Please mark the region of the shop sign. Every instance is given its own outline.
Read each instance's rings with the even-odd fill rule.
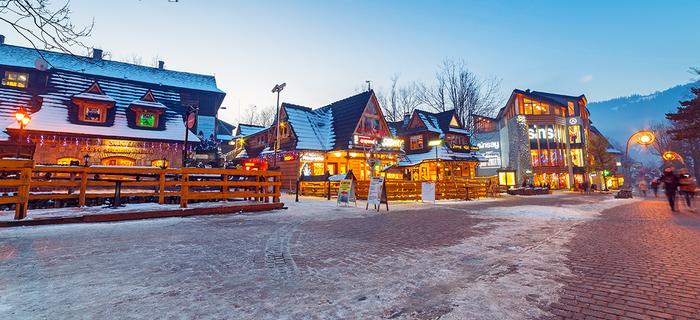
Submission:
[[[301,156],[301,161],[313,162],[324,161],[325,157],[321,154],[311,153],[306,153]]]
[[[369,146],[376,145],[378,140],[372,137],[358,135],[354,135],[353,137],[353,141],[355,145],[365,145]]]
[[[403,143],[403,139],[387,138],[383,138],[381,143],[381,147],[386,148],[401,148]]]
[[[356,205],[355,186],[354,181],[350,179],[345,179],[340,181],[339,185],[337,201],[337,205],[342,203],[347,205],[351,202],[355,202]]]
[[[572,125],[577,125],[581,123],[581,121],[579,117],[570,117],[572,118],[568,118],[567,122],[569,123],[567,124],[574,126]]]
[[[285,161],[289,161],[294,160],[294,154],[287,154],[283,156],[283,160]]]
[[[463,145],[456,144],[452,144],[448,146],[451,150],[458,151],[477,151],[481,148],[479,146]]]
[[[528,135],[530,140],[543,139],[552,139],[555,137],[555,133],[553,128],[552,127],[540,128],[535,127],[537,126],[533,126],[528,129]]]
[[[500,142],[498,141],[491,141],[487,142],[481,142],[477,143],[477,147],[480,149],[500,149]]]
[[[370,204],[374,206],[377,211],[379,211],[381,204],[386,204],[386,208],[388,212],[388,204],[386,191],[386,187],[384,177],[378,176],[380,177],[371,177],[366,205],[366,210],[368,209]]]

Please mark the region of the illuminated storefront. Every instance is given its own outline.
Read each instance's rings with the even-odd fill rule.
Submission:
[[[590,128],[589,113],[586,107],[587,101],[584,95],[578,96],[570,96],[534,91],[524,91],[515,89],[511,95],[505,107],[501,109],[495,118],[480,116],[474,118],[476,127],[475,142],[478,145],[491,147],[490,156],[500,155],[499,159],[490,160],[489,166],[513,169],[516,185],[547,186],[554,189],[572,188],[589,179],[585,170],[587,162],[586,147]],[[494,171],[480,171],[481,175],[495,175]],[[506,173],[498,171],[499,179]]]

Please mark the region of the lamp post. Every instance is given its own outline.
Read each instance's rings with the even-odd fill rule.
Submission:
[[[24,129],[26,125],[28,125],[31,119],[31,118],[24,109],[25,108],[21,108],[16,112],[15,117],[20,127],[20,129],[18,139],[18,144],[16,158],[20,157],[22,142]]]
[[[631,185],[629,185],[629,148],[631,143],[635,143],[644,146],[652,144],[655,140],[655,136],[653,132],[646,130],[642,130],[636,132],[628,138],[626,145],[625,157],[624,166],[624,185],[628,186],[629,189],[631,189]]]
[[[281,83],[283,84],[278,84],[273,87],[272,93],[277,93],[277,98],[276,121],[276,138],[274,148],[273,163],[273,167],[278,167],[276,166],[277,160],[277,153],[279,146],[280,136],[279,138],[280,130],[280,105],[279,101],[280,97],[280,93],[285,87],[287,83]]]
[[[87,167],[89,166],[89,162],[90,156],[89,154],[85,154],[83,157],[84,162],[83,163],[84,166]]]
[[[435,139],[437,140],[432,140],[428,141],[428,145],[434,147],[435,149],[436,170],[436,182],[438,181],[439,177],[439,171],[440,173],[439,166],[439,157],[438,153],[439,147],[440,146],[442,145],[443,141],[442,139]]]

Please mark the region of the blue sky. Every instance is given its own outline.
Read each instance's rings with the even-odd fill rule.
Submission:
[[[369,79],[375,88],[386,88],[392,74],[399,73],[401,82],[432,80],[437,65],[445,58],[463,59],[479,76],[502,78],[502,93],[505,97],[514,87],[576,95],[585,93],[591,102],[636,93],[647,93],[690,81],[689,66],[700,66],[700,32],[695,15],[700,11],[700,1],[395,1],[227,1],[181,0],[177,4],[164,0],[131,0],[109,1],[72,0],[72,10],[77,23],[94,18],[96,23],[92,38],[87,42],[111,52],[114,59],[138,55],[147,63],[157,56],[166,62],[166,68],[216,75],[219,87],[227,92],[222,118],[235,121],[240,109],[252,104],[265,107],[275,104],[275,97],[269,90],[278,82],[288,82],[282,100],[314,107],[351,95]],[[6,26],[0,24],[0,33],[6,34],[8,43],[23,44]]]

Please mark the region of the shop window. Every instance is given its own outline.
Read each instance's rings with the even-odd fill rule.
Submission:
[[[424,145],[423,144],[423,136],[421,135],[410,136],[410,149],[412,150],[416,150],[423,149]]]
[[[333,175],[338,174],[337,169],[337,164],[335,163],[328,163],[326,166],[326,170],[328,171],[330,175]]]
[[[322,162],[317,162],[312,164],[312,175],[323,175],[325,174],[324,165]]]
[[[455,116],[453,116],[450,122],[450,127],[456,128],[460,128],[459,122],[457,120]]]
[[[137,115],[137,124],[139,127],[143,127],[152,128],[157,127],[157,116],[155,113],[149,112],[138,112]]]
[[[151,166],[155,167],[166,168],[169,166],[169,160],[159,159],[157,160],[152,160],[151,162]]]
[[[134,166],[136,162],[135,159],[127,157],[119,156],[114,156],[112,157],[107,157],[102,159],[101,162],[102,165],[113,166]]]
[[[57,162],[58,165],[71,165],[80,164],[80,159],[72,157],[64,157],[58,159]]]
[[[504,186],[515,186],[515,172],[509,171],[500,171],[502,172],[498,172],[498,175],[499,185]]]
[[[569,142],[572,143],[580,143],[582,142],[581,135],[580,125],[571,125],[573,126],[569,126]]]
[[[27,88],[29,75],[28,73],[15,72],[11,71],[6,71],[2,80],[2,85],[20,88]]]
[[[571,159],[573,166],[582,167],[584,166],[584,162],[581,149],[571,149]]]

